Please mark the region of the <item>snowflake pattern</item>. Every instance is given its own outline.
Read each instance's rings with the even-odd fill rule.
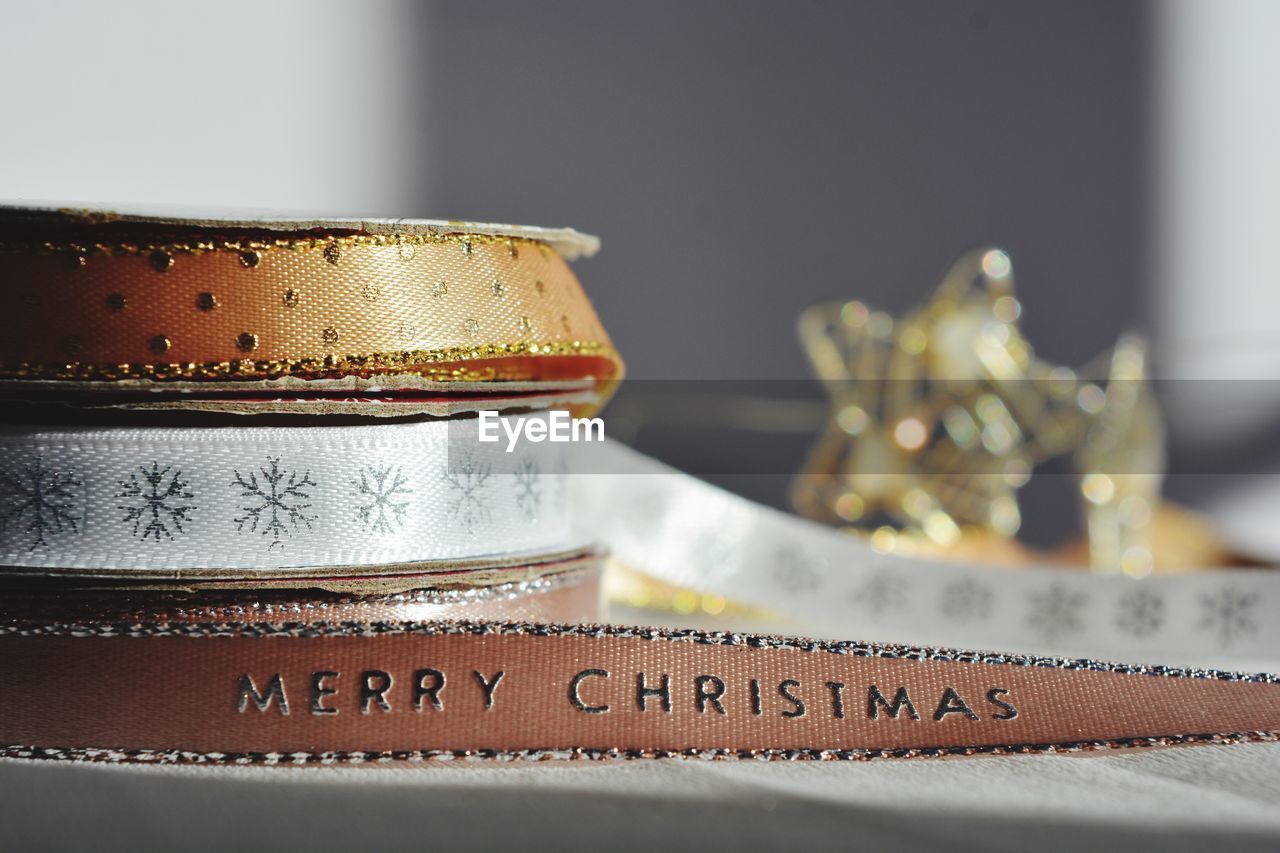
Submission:
[[[819,589],[822,583],[822,567],[814,558],[796,549],[784,549],[775,554],[773,577],[778,587],[789,592],[802,593],[814,592]]]
[[[874,573],[862,584],[852,590],[849,596],[851,602],[871,613],[879,613],[901,608],[907,602],[908,584],[904,579],[895,575],[889,570]]]
[[[352,495],[356,501],[356,517],[366,531],[385,535],[403,524],[411,502],[401,498],[414,493],[408,486],[408,479],[404,476],[402,466],[379,467],[368,466],[360,471],[359,480],[352,481]]]
[[[120,521],[131,526],[133,535],[144,541],[150,539],[156,542],[175,539],[175,534],[187,533],[182,524],[191,522],[191,514],[197,510],[197,506],[186,502],[195,499],[188,481],[183,479],[181,470],[175,470],[168,466],[162,467],[154,460],[149,467],[142,465],[125,480],[120,481],[116,498],[125,501],[116,507],[125,514]]]
[[[283,547],[283,540],[293,534],[302,524],[310,531],[311,525],[318,517],[307,512],[311,507],[309,489],[317,486],[306,471],[300,478],[297,472],[281,469],[278,458],[267,458],[268,465],[250,473],[247,480],[239,471],[235,471],[235,479],[230,485],[241,490],[240,497],[248,502],[239,508],[243,514],[235,518],[238,532],[258,532],[261,527],[261,535],[272,538],[267,548]]]
[[[1084,594],[1070,591],[1060,584],[1055,584],[1040,592],[1031,594],[1029,600],[1028,625],[1047,640],[1055,640],[1065,635],[1078,633],[1082,630],[1081,611],[1087,605],[1088,597]]]
[[[1212,593],[1200,595],[1201,617],[1198,627],[1200,631],[1215,634],[1221,648],[1227,648],[1243,637],[1257,634],[1258,626],[1254,618],[1254,609],[1258,603],[1258,596],[1230,587],[1224,587]]]
[[[956,622],[969,622],[988,619],[992,615],[994,596],[989,586],[970,579],[959,579],[946,584],[942,589],[939,604],[939,610],[944,617]]]
[[[540,469],[533,457],[524,457],[518,465],[514,475],[514,496],[516,504],[526,522],[532,522],[536,520],[542,499],[542,477]]]
[[[1129,591],[1118,599],[1117,605],[1116,626],[1119,631],[1134,637],[1148,637],[1160,630],[1163,624],[1165,603],[1164,597],[1145,587],[1139,587]]]
[[[78,533],[84,518],[84,482],[71,470],[58,470],[47,465],[43,456],[37,456],[35,460],[14,473],[6,473],[0,480],[0,492],[3,496],[0,506],[0,524],[7,533],[11,526],[30,536],[29,550],[33,552],[48,545],[51,538],[68,533]]]
[[[453,469],[446,467],[443,474],[443,480],[451,493],[448,502],[450,514],[471,533],[478,524],[490,518],[490,510],[487,498],[487,487],[491,474],[491,466],[477,462],[473,456],[466,454]]]

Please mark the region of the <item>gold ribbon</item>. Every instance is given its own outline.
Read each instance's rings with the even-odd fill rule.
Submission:
[[[10,211],[0,221],[0,380],[76,380],[98,384],[135,380],[181,384],[292,378],[307,380],[359,376],[391,389],[423,387],[423,381],[541,381],[592,380],[610,385],[622,376],[622,363],[565,258],[537,229],[385,222],[376,230],[351,222],[299,223],[290,228],[251,221],[208,223]]]

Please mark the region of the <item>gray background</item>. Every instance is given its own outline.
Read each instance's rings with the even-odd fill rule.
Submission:
[[[572,225],[603,237],[603,251],[577,268],[630,370],[609,423],[643,451],[759,501],[785,507],[789,475],[799,470],[818,423],[785,435],[738,430],[714,401],[719,393],[822,398],[818,388],[775,382],[811,376],[793,329],[800,310],[820,299],[859,299],[897,313],[925,298],[958,254],[978,244],[997,243],[1012,254],[1027,334],[1043,356],[1078,366],[1111,346],[1121,332],[1148,324],[1149,8],[1136,2],[683,2],[605,3],[577,0],[541,2],[434,2],[427,15],[424,77],[432,82],[426,136],[432,156],[427,192],[436,215]],[[1077,528],[1076,499],[1068,478],[1048,476],[1023,489],[1024,537],[1045,545]],[[741,380],[728,388],[686,383],[691,412],[673,412],[673,380]],[[624,415],[640,408],[651,420],[633,435]]]
[[[958,253],[976,244],[997,242],[1013,255],[1027,331],[1043,355],[1078,364],[1110,346],[1122,330],[1143,326],[1147,287],[1147,8],[1135,2],[737,2],[702,0],[629,2],[435,2],[425,14],[424,78],[430,81],[430,202],[435,215],[572,225],[603,237],[603,252],[578,268],[634,379],[778,379],[809,375],[792,330],[799,311],[821,298],[858,298],[896,312],[924,297]]]

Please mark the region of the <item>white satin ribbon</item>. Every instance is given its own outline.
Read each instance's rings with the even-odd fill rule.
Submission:
[[[880,641],[1156,663],[1272,669],[1280,665],[1280,571],[1227,569],[1135,579],[1091,574],[1085,569],[1038,567],[1014,569],[928,560],[876,552],[861,538],[753,503],[670,468],[617,443],[609,442],[592,450],[575,446],[572,460],[575,522],[600,541],[624,564],[666,582],[765,609],[790,619],[775,630]]]
[[[180,575],[194,571],[252,576],[281,570],[371,566],[561,551],[575,546],[570,530],[562,445],[524,442],[510,454],[506,442],[478,444],[475,420],[433,421],[347,426],[181,428],[6,428],[0,432],[0,566]]]

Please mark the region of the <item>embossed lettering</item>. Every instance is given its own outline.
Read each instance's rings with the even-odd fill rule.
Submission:
[[[324,682],[328,679],[338,679],[339,673],[335,671],[317,671],[312,674],[311,689],[311,714],[316,715],[335,715],[339,713],[339,709],[323,705],[324,697],[336,694],[338,688],[327,686]]]
[[[835,718],[839,719],[843,719],[845,715],[844,710],[844,705],[842,692],[845,686],[843,683],[835,682],[827,682],[827,687],[832,691],[833,711]]]
[[[992,704],[1001,708],[1003,712],[998,714],[993,714],[992,718],[996,720],[1011,720],[1017,717],[1019,713],[1016,707],[1012,704],[999,698],[1001,694],[1008,695],[1009,691],[1004,688],[993,688],[987,694],[987,700]]]
[[[486,680],[484,676],[478,671],[473,671],[474,677],[484,692],[485,700],[485,707],[486,711],[492,709],[494,702],[494,692],[496,688],[505,675],[505,671],[499,671],[495,673],[490,680]]]
[[[979,720],[978,715],[972,711],[954,688],[947,687],[934,715],[934,721],[941,721],[946,715],[954,713],[961,713],[971,720]]]
[[[711,703],[719,714],[725,716],[726,712],[720,700],[725,691],[725,685],[722,679],[713,675],[700,675],[695,678],[695,699],[696,707],[699,712],[705,712],[707,703]],[[710,690],[705,689],[710,686]]]
[[[750,686],[751,706],[752,714],[758,716],[762,714],[762,708],[760,684],[758,679],[750,679]]]
[[[381,670],[369,670],[362,673],[362,680],[360,692],[361,706],[361,713],[366,714],[370,713],[371,704],[375,703],[382,711],[387,712],[391,711],[391,706],[384,694],[392,687],[393,680],[390,674]]]
[[[793,704],[794,709],[782,712],[782,716],[789,718],[795,718],[804,716],[807,710],[804,702],[798,697],[790,692],[790,688],[799,687],[801,682],[792,679],[786,679],[779,684],[778,688],[779,694]]]
[[[649,697],[656,696],[660,698],[663,711],[670,713],[672,710],[670,690],[670,678],[668,673],[662,673],[658,688],[647,687],[644,673],[640,671],[637,675],[637,706],[640,711],[646,710],[646,702]]]
[[[414,710],[420,713],[423,709],[423,698],[429,699],[432,707],[436,710],[443,710],[443,705],[439,695],[440,691],[445,687],[445,676],[441,671],[430,668],[416,670],[414,677],[413,704]],[[430,685],[426,684],[428,679],[432,679]]]
[[[592,677],[610,678],[610,673],[602,669],[587,669],[581,671],[574,676],[569,685],[569,698],[574,707],[581,711],[589,713],[605,713],[609,711],[609,705],[605,704],[597,705],[588,705],[582,700],[579,690],[582,682],[586,679]]]
[[[289,711],[287,699],[283,683],[280,674],[275,674],[267,684],[265,692],[260,694],[257,690],[250,675],[244,674],[240,678],[239,689],[238,710],[243,714],[251,700],[261,712],[267,711],[273,698],[275,699],[281,715],[288,715]]]
[[[920,717],[908,694],[906,687],[899,688],[893,703],[889,703],[876,685],[871,685],[869,689],[867,712],[869,719],[878,719],[880,708],[884,708],[890,717],[897,718],[901,710],[905,707],[911,719],[919,721]]]

